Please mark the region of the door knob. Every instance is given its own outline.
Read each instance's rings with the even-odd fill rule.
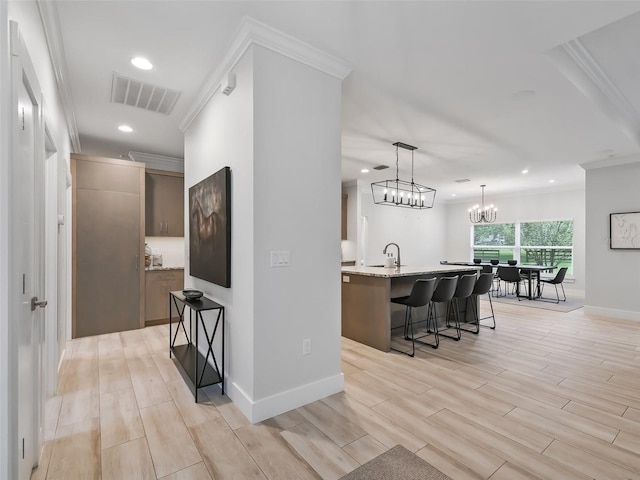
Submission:
[[[31,311],[36,311],[34,310],[38,307],[44,308],[47,304],[47,300],[43,300],[39,301],[37,297],[32,297],[31,302]]]

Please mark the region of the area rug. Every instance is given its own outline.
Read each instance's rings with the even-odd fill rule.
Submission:
[[[339,480],[453,480],[419,457],[400,445],[398,445],[359,467],[355,470],[344,476]]]
[[[493,297],[491,298],[493,302],[515,305],[525,307],[536,308],[561,312],[569,312],[584,307],[584,300],[577,298],[567,298],[566,302],[562,301],[559,303],[552,302],[544,300],[530,300],[523,297],[520,301],[514,296],[506,296],[502,297]],[[489,302],[485,298],[481,300]]]

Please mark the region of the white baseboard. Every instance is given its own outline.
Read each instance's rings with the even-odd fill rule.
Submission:
[[[640,312],[622,310],[585,305],[584,310],[585,314],[601,316],[627,320],[640,321]]]
[[[272,417],[315,401],[344,390],[344,375],[340,374],[314,382],[255,401],[250,398],[234,381],[227,385],[227,392],[229,396],[246,417],[254,424]]]

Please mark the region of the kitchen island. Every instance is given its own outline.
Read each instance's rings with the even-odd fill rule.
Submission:
[[[419,279],[470,274],[476,274],[480,268],[471,266],[438,265],[433,267],[424,267],[404,266],[387,268],[375,266],[356,266],[342,267],[341,275],[342,293],[342,335],[356,341],[386,352],[390,350],[391,336],[391,328],[402,325],[404,321],[405,307],[391,303],[389,299],[409,294],[415,281]],[[426,307],[418,309],[419,318],[426,318]]]

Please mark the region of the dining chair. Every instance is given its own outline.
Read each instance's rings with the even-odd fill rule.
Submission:
[[[544,285],[547,284],[554,285],[556,291],[557,301],[554,303],[559,303],[560,301],[558,289],[559,284],[561,288],[563,293],[563,301],[566,301],[566,295],[564,290],[563,283],[568,267],[561,267],[554,278],[550,279],[540,279],[542,290],[540,293],[540,299],[545,300],[542,296],[544,289]]]
[[[405,306],[405,318],[404,325],[392,328],[392,330],[399,328],[404,328],[404,340],[411,340],[412,344],[411,352],[401,350],[391,347],[392,350],[405,354],[412,357],[415,355],[415,344],[416,340],[414,328],[414,324],[421,321],[414,322],[413,316],[413,312],[416,308],[425,306],[430,304],[436,285],[436,277],[429,279],[419,279],[414,282],[410,295],[401,297],[391,298],[391,302]],[[435,335],[437,341],[437,329]]]
[[[506,285],[510,285],[514,287],[517,298],[520,300],[519,290],[520,288],[520,283],[522,282],[522,278],[519,271],[519,268],[515,267],[507,267],[499,266],[497,270],[498,282],[498,287],[497,296],[507,296],[507,287]],[[505,288],[505,292],[504,295],[500,295],[502,282],[506,283]]]

